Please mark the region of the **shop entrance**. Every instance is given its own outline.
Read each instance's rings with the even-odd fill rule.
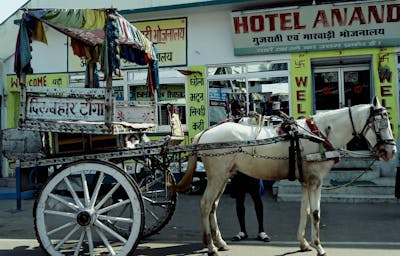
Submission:
[[[315,109],[317,113],[323,111],[361,104],[366,104],[370,103],[371,95],[371,78],[369,65],[352,65],[350,66],[340,66],[320,67],[316,67],[313,74],[315,95],[314,97],[315,101]],[[368,146],[364,140],[356,138],[347,145],[347,149],[352,150],[367,150]]]
[[[315,101],[315,108],[316,112],[341,108],[351,105],[366,104],[370,103],[371,84],[370,81],[370,70],[369,65],[360,65],[358,66],[349,66],[327,67],[319,67],[314,69],[314,79]]]

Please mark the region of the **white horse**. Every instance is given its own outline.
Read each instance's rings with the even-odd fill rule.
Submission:
[[[229,178],[238,170],[250,176],[265,180],[274,180],[287,179],[289,174],[288,148],[290,144],[289,140],[276,143],[253,147],[243,147],[241,152],[225,148],[201,151],[189,157],[188,168],[182,180],[172,188],[179,192],[185,191],[191,183],[196,166],[197,155],[201,156],[206,172],[208,180],[206,189],[201,200],[201,212],[204,244],[208,247],[208,255],[218,255],[217,250],[223,251],[229,249],[222,237],[218,226],[216,213],[219,201]],[[374,98],[372,104],[359,105],[326,112],[314,115],[312,119],[314,124],[313,129],[317,129],[326,142],[336,149],[344,148],[349,141],[356,135],[364,136],[369,144],[373,155],[387,161],[396,154],[396,147],[386,110],[381,106],[378,100]],[[303,173],[300,221],[297,236],[300,243],[300,249],[304,251],[313,248],[317,250],[319,256],[327,254],[321,245],[319,235],[321,186],[323,179],[334,165],[335,159],[330,158],[317,161],[302,161]],[[204,131],[195,136],[194,144],[240,141],[268,138],[277,134],[269,129],[230,122],[226,122]],[[320,144],[306,139],[300,139],[301,154],[303,158],[309,154],[320,152]],[[295,123],[300,133],[310,133],[310,129],[306,119],[298,119]],[[309,215],[312,223],[311,228],[311,246],[305,238],[305,229],[307,221]],[[299,179],[298,167],[296,169],[296,178]]]

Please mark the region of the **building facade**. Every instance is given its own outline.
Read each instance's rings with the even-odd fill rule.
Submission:
[[[169,1],[168,6],[155,1],[138,1],[131,5],[115,1],[120,13],[137,27],[157,46],[160,82],[160,87],[156,98],[147,92],[147,68],[122,62],[122,76],[113,81],[116,104],[128,106],[136,102],[154,102],[157,106],[157,131],[160,136],[169,131],[168,120],[168,111],[171,106],[178,112],[189,139],[202,130],[232,116],[233,105],[238,104],[246,111],[256,111],[263,114],[270,113],[273,102],[279,102],[281,110],[296,118],[309,116],[319,112],[368,102],[377,95],[389,112],[394,133],[398,138],[399,110],[398,92],[400,60],[397,47],[400,43],[400,31],[396,28],[400,22],[400,1],[236,1],[216,0],[212,1]],[[27,84],[33,86],[83,86],[85,62],[72,54],[69,41],[65,36],[49,29],[46,34],[51,38],[48,45],[33,41],[32,64],[35,74],[29,77]],[[12,68],[14,58],[10,58],[2,63],[3,93],[2,128],[15,127],[18,105],[18,82]],[[51,7],[72,7],[59,6],[51,1],[31,1],[27,7],[38,7],[45,2]],[[94,7],[76,4],[74,8]],[[128,118],[121,114],[121,120]]]

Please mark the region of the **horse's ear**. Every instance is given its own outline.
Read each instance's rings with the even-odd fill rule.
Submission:
[[[372,104],[376,110],[377,109],[382,108],[382,107],[378,98],[376,97],[378,96],[374,96],[372,100]]]

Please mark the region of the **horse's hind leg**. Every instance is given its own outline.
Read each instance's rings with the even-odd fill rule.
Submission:
[[[311,232],[312,246],[317,250],[318,254],[318,256],[326,256],[326,253],[322,246],[320,242],[319,232],[320,218],[320,208],[321,190],[321,186],[322,180],[316,176],[314,176],[310,178],[309,183],[310,186],[309,190],[309,194],[311,213],[311,221],[312,219],[311,228]]]
[[[208,248],[208,255],[218,255],[216,247],[214,244],[213,237],[218,238],[216,242],[216,246],[222,246],[227,249],[226,243],[222,240],[215,215],[217,209],[219,197],[221,194],[224,187],[224,183],[210,177],[208,177],[208,182],[205,191],[201,200],[201,213],[203,229],[203,242]]]
[[[215,244],[219,251],[224,251],[229,250],[229,249],[225,241],[223,240],[218,224],[216,211],[219,203],[219,201],[222,195],[226,185],[226,182],[225,184],[214,202],[210,215],[210,222],[211,232],[212,238]]]
[[[301,199],[300,220],[298,228],[297,237],[300,243],[300,250],[303,251],[309,251],[312,249],[311,248],[305,236],[305,231],[308,217],[310,214],[310,208],[309,201],[308,188],[303,185],[301,190],[302,194]]]

